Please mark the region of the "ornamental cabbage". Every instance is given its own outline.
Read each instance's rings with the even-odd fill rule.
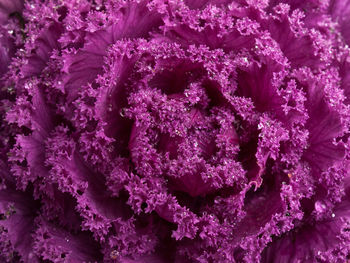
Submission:
[[[350,36],[350,1],[342,0],[93,0],[0,0],[0,261],[32,263],[47,262],[165,263],[256,262],[268,263],[301,262],[347,262],[350,258]]]

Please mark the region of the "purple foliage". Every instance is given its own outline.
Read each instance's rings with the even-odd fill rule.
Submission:
[[[46,262],[167,263],[226,263],[348,262],[350,256],[350,76],[350,1],[340,0],[93,0],[0,0],[0,261],[32,263]]]

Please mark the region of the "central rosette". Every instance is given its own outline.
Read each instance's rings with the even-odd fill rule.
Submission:
[[[169,78],[169,72],[155,75],[149,83],[148,87],[137,88],[129,97],[128,102],[129,106],[124,113],[134,121],[129,142],[129,147],[132,161],[139,175],[145,177],[161,176],[167,179],[168,190],[185,192],[192,196],[203,196],[224,187],[231,187],[238,182],[244,181],[244,172],[239,163],[235,160],[239,150],[239,139],[234,127],[236,121],[233,112],[216,98],[209,93],[216,88],[204,75],[192,82],[188,79],[184,81],[182,91],[178,92],[181,88],[170,82],[166,90],[162,86],[162,78]],[[171,73],[175,74],[174,81],[180,69],[176,69]]]

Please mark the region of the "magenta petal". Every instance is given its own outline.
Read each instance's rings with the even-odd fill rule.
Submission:
[[[341,142],[336,145],[335,139],[342,134],[342,127],[340,119],[338,114],[329,109],[325,102],[324,103],[321,98],[314,107],[310,114],[310,118],[307,124],[307,126],[310,132],[309,138],[310,144],[309,148],[305,151],[304,156],[305,160],[309,162],[312,168],[323,170],[338,161],[341,161],[345,153],[345,149]]]
[[[347,229],[346,229],[350,214],[349,209],[349,201],[345,201],[341,204],[339,204],[334,213],[330,217],[329,219],[322,222],[315,222],[292,231],[280,238],[276,238],[264,252],[262,262],[299,262],[297,261],[308,262],[322,261],[329,262],[337,262],[348,255],[349,251],[349,247],[348,246],[350,238]]]
[[[0,79],[1,79],[3,74],[7,71],[10,60],[14,53],[14,45],[13,41],[10,37],[6,31],[1,28],[0,29],[0,75]]]
[[[262,66],[254,64],[247,69],[239,70],[238,75],[238,92],[240,96],[248,97],[252,99],[257,110],[262,111],[266,111],[270,110],[275,111],[281,110],[279,108],[282,103],[282,99],[278,94],[276,89],[273,85],[272,81],[274,72],[275,74],[282,70],[281,66],[277,64],[268,64],[270,65],[263,64]]]
[[[326,45],[326,41],[319,35],[314,32],[312,33],[306,30],[301,22],[303,19],[303,13],[293,12],[293,18],[287,15],[290,7],[281,5],[279,11],[281,16],[280,20],[275,19],[270,21],[267,21],[266,26],[271,33],[271,35],[279,44],[282,51],[293,66],[301,66],[299,65],[314,67],[317,65],[322,65],[321,58],[323,59],[322,54],[318,57],[316,54],[317,49],[322,47],[322,44]]]
[[[35,240],[33,245],[35,253],[45,260],[68,262],[76,263],[81,262],[86,262],[90,261],[93,262],[101,260],[101,255],[98,247],[92,238],[92,236],[86,233],[73,234],[63,229],[49,223],[42,219],[38,222],[39,226],[34,235]]]
[[[1,0],[0,3],[0,24],[1,24],[7,21],[9,17],[9,15],[15,12],[21,12],[21,11],[23,7],[23,0]]]
[[[59,48],[58,38],[59,38],[62,32],[62,26],[59,24],[54,22],[43,31],[37,39],[35,44],[36,48],[32,52],[33,54],[28,58],[28,62],[23,66],[22,73],[24,77],[30,77],[41,73],[50,57],[53,50]]]
[[[338,22],[342,36],[344,37],[344,39],[349,46],[350,43],[350,30],[348,26],[350,20],[349,16],[350,12],[350,2],[347,0],[331,0],[329,4],[329,11],[334,21]]]
[[[155,27],[160,25],[161,21],[159,16],[156,12],[148,10],[146,6],[146,1],[143,1],[142,4],[129,3],[124,7],[121,8],[116,15],[119,19],[118,23],[114,24],[103,30],[88,34],[86,38],[86,43],[84,47],[76,52],[76,54],[65,56],[65,63],[64,67],[67,74],[65,77],[65,88],[70,96],[71,97],[75,97],[80,87],[85,85],[95,79],[97,75],[103,71],[104,57],[109,46],[124,38],[134,38],[147,37],[150,31]]]
[[[107,47],[106,43],[102,42],[96,47],[94,44],[88,45],[82,50],[77,51],[76,54],[66,55],[64,59],[64,68],[67,74],[65,77],[65,88],[70,95],[76,97],[78,90],[78,88],[85,85],[90,82],[102,71],[103,59],[104,51]],[[95,37],[99,35],[97,33],[90,38]]]
[[[13,184],[5,180],[6,184],[6,189],[0,189],[0,212],[1,216],[0,225],[0,237],[1,241],[0,250],[0,259],[2,255],[7,260],[11,260],[11,256],[15,250],[19,254],[24,263],[28,263],[32,262],[34,263],[39,262],[38,257],[33,252],[33,243],[32,232],[36,229],[35,218],[37,212],[38,204],[31,198],[31,194],[27,193],[22,193],[16,190]],[[6,251],[10,246],[10,250],[6,252]],[[4,174],[8,172],[5,169]],[[0,179],[4,179],[1,175]]]

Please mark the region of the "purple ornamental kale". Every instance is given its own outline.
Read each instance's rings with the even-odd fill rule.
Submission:
[[[342,0],[117,0],[0,0],[0,261],[32,263],[46,262],[167,263],[227,263],[348,262],[350,256],[350,1]]]

